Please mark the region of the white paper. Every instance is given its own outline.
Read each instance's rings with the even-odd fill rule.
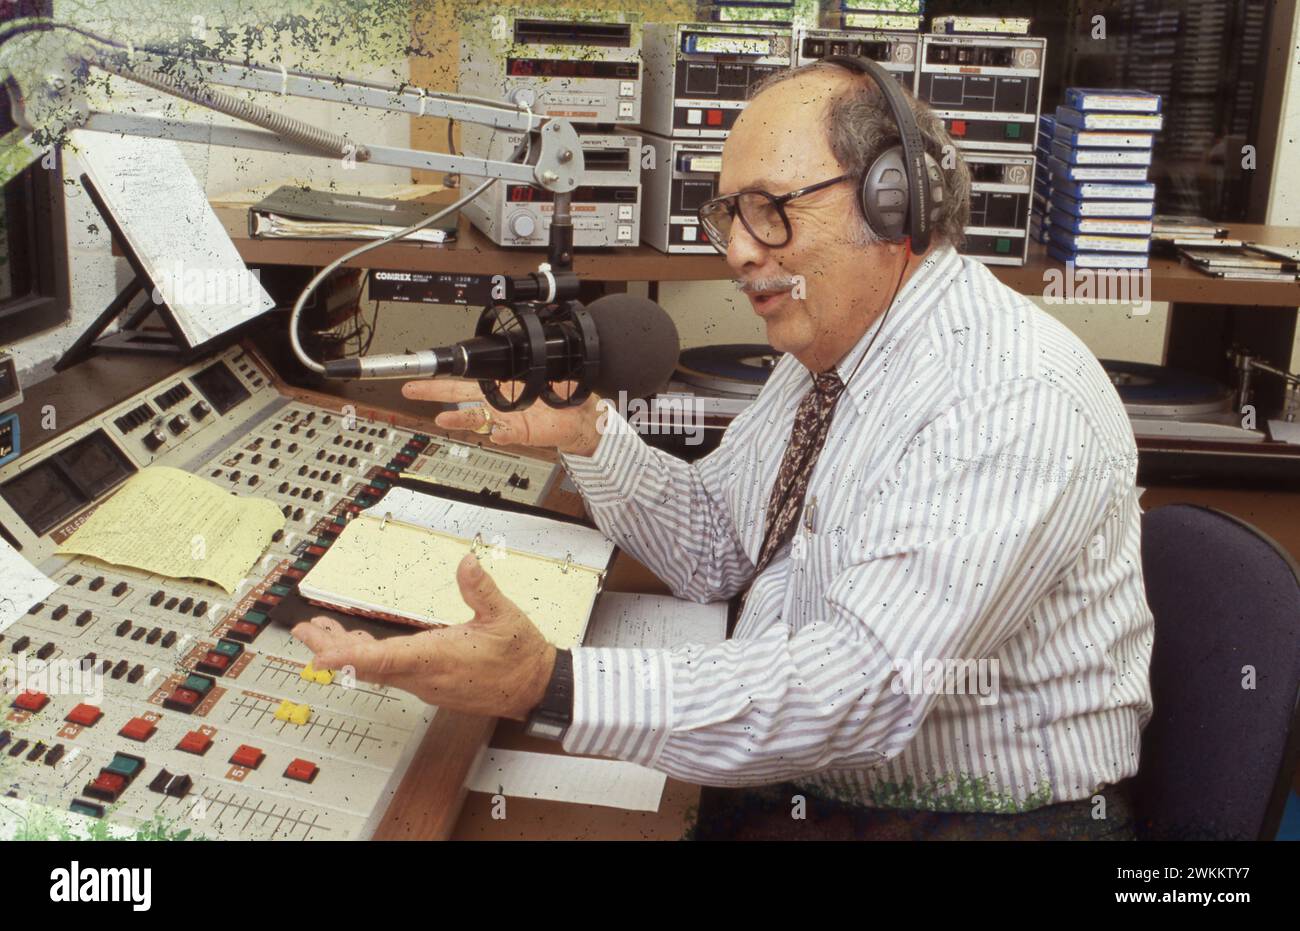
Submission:
[[[41,601],[58,588],[58,583],[54,582],[33,566],[17,551],[4,540],[0,538],[0,632],[4,631],[28,610],[34,604]]]
[[[500,546],[561,561],[571,557],[574,564],[599,571],[606,569],[615,544],[598,531],[578,525],[531,515],[473,505],[421,493],[405,488],[394,487],[376,504],[370,507],[365,513],[382,519],[386,515],[396,520],[470,540],[479,535],[486,547]]]
[[[83,130],[73,136],[82,163],[130,245],[149,274],[192,348],[273,308],[275,303],[243,262],[175,142]]]
[[[664,774],[629,762],[489,748],[466,785],[472,791],[516,797],[602,806],[637,811],[658,811],[666,779]]]
[[[606,591],[599,596],[583,644],[589,647],[669,649],[689,643],[710,644],[722,642],[726,636],[727,602],[716,602],[701,604],[669,596],[611,592]]]
[[[1293,444],[1300,445],[1300,422],[1291,422],[1274,419],[1268,421],[1270,435],[1273,440]]]

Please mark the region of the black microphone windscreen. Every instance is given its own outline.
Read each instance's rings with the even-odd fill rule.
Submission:
[[[594,321],[600,342],[600,371],[593,387],[599,396],[616,399],[622,391],[630,398],[647,398],[662,390],[674,373],[680,353],[680,341],[675,325],[664,309],[649,299],[622,293],[603,296],[585,307]]]

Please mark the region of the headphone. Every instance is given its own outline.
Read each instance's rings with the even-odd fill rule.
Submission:
[[[891,111],[899,132],[901,143],[882,152],[859,178],[858,202],[863,217],[873,234],[887,241],[896,243],[908,241],[911,254],[921,254],[928,250],[932,227],[940,221],[945,192],[943,177],[937,162],[924,148],[923,138],[903,91],[891,74],[876,62],[860,56],[836,55],[825,57],[822,61],[843,67],[855,73],[868,75],[875,81]]]

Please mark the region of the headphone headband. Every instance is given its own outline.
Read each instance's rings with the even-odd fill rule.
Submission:
[[[915,254],[922,254],[928,249],[931,232],[931,190],[922,135],[902,90],[888,71],[876,62],[864,57],[847,55],[826,56],[822,61],[843,67],[855,73],[868,75],[875,81],[892,113],[899,132],[904,164],[908,182],[909,200],[907,216],[907,232],[911,242],[911,251]]]

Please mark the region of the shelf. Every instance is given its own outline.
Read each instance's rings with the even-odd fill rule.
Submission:
[[[518,275],[533,271],[546,252],[541,249],[501,249],[462,219],[457,241],[446,245],[393,243],[365,255],[358,264],[375,269],[412,271]],[[1300,308],[1300,283],[1216,279],[1171,259],[1151,258],[1150,295],[1151,301]],[[642,281],[698,281],[731,279],[732,273],[720,255],[666,255],[645,245],[623,249],[579,250],[575,256],[575,271],[584,280],[603,282]],[[247,232],[246,210],[220,207],[215,209],[243,258],[251,264],[323,266],[356,246],[356,241],[251,239]],[[1019,267],[989,266],[995,275],[1008,286],[1029,296],[1041,296],[1046,288],[1049,268],[1064,273],[1064,265],[1048,257],[1042,244],[1031,242],[1028,264]],[[1231,237],[1300,248],[1300,228],[1235,224],[1230,227]]]

